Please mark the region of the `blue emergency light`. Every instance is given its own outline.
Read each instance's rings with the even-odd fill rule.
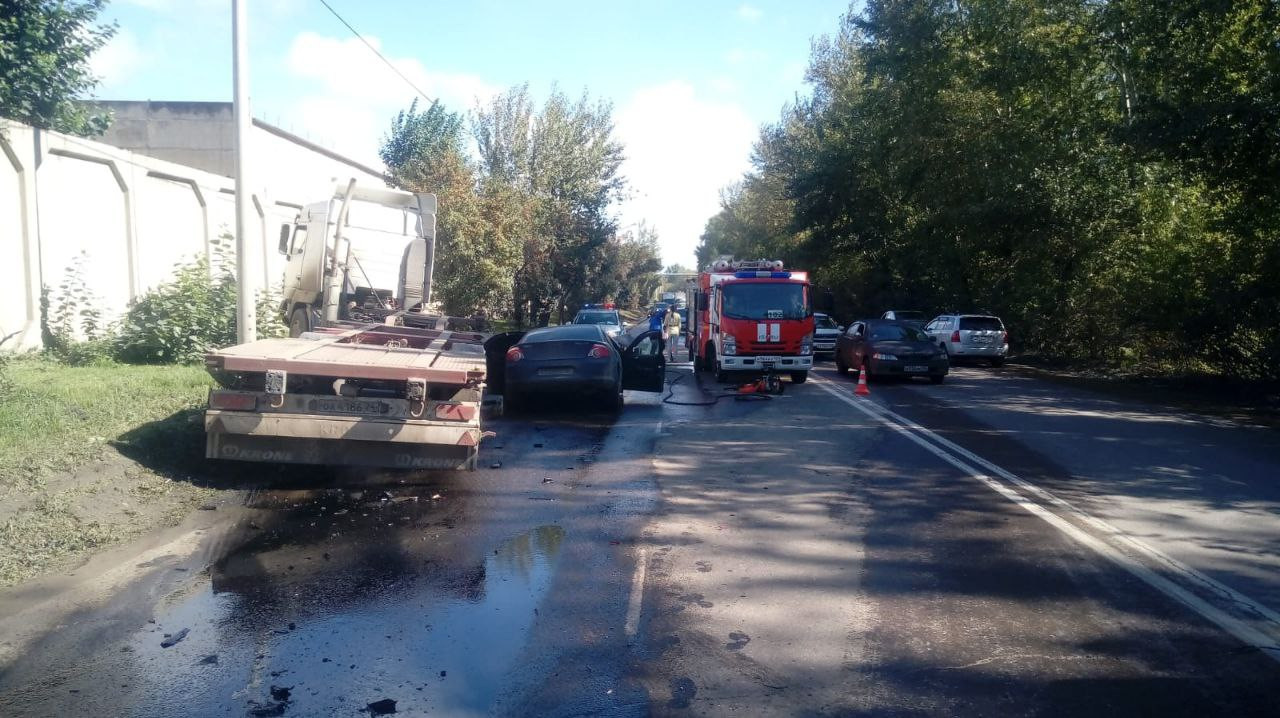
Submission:
[[[735,273],[735,278],[768,278],[787,279],[791,278],[791,273],[786,271],[769,272],[767,271],[740,271]]]

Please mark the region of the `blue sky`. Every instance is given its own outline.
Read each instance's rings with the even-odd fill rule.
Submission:
[[[613,102],[618,133],[628,148],[627,174],[633,195],[618,211],[624,226],[643,220],[658,228],[665,261],[689,264],[704,223],[718,208],[718,191],[745,171],[759,126],[776,119],[782,106],[806,90],[803,79],[812,37],[834,32],[848,0],[720,2],[705,1],[515,2],[492,0],[435,3],[406,0],[329,0],[330,4],[419,87],[454,110],[468,110],[496,92],[526,81],[538,100],[555,84],[574,97],[584,90]],[[376,147],[393,113],[411,103],[415,93],[315,0],[250,0],[252,114],[360,160],[377,164]],[[95,59],[101,99],[230,100],[230,0],[112,0],[104,16],[119,23],[119,34]]]

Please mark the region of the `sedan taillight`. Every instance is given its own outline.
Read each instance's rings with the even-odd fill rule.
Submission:
[[[950,340],[953,343],[960,343],[961,339],[959,331],[955,330],[952,334]]]
[[[588,358],[597,359],[608,359],[611,353],[608,347],[603,344],[597,343],[592,345],[592,346],[588,353]]]
[[[506,362],[517,362],[523,359],[523,354],[519,347],[514,346],[509,348],[506,354]]]

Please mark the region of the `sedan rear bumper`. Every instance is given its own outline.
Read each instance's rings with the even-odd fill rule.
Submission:
[[[882,360],[873,358],[868,360],[868,372],[874,376],[946,376],[949,372],[949,363],[945,358],[923,361],[901,360]]]
[[[957,344],[947,344],[947,350],[952,356],[969,357],[1004,357],[1008,351],[1008,344],[999,345],[981,346]]]

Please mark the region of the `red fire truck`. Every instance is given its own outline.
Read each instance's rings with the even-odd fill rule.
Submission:
[[[807,272],[787,271],[779,260],[737,261],[722,257],[698,275],[694,298],[689,355],[697,370],[714,370],[717,381],[726,381],[730,372],[746,372],[757,374],[770,370],[789,374],[793,383],[804,383],[813,364],[812,349],[814,326]]]

